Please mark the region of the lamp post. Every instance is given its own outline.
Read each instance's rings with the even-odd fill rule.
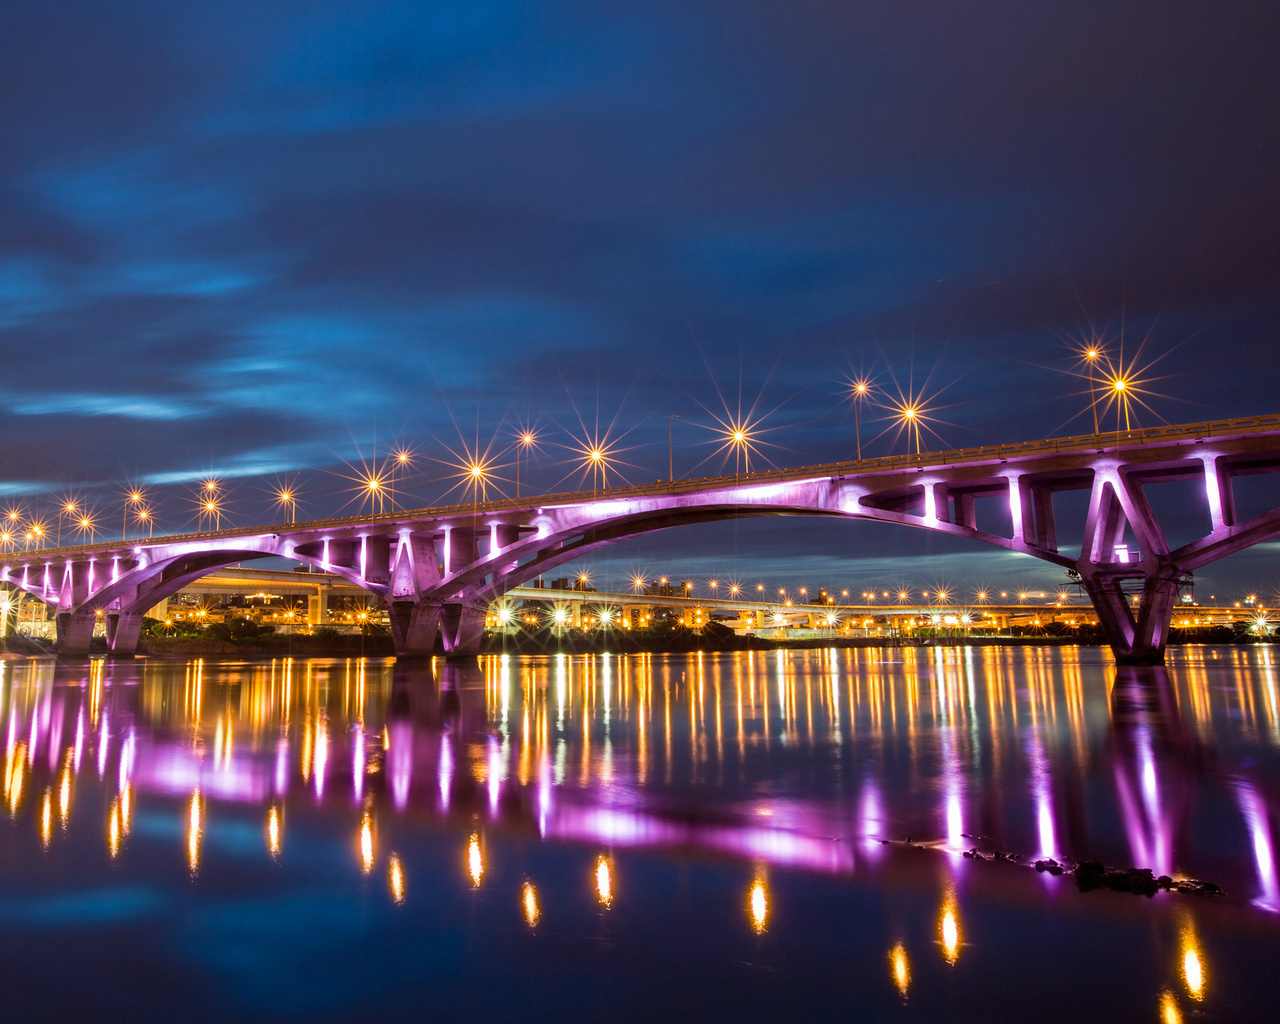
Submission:
[[[144,499],[143,493],[138,488],[133,488],[128,491],[125,496],[125,500],[122,506],[122,533],[121,538],[122,542],[126,539],[127,529],[127,516],[131,505],[136,507],[142,503]]]
[[[672,429],[672,422],[674,418],[680,418],[680,414],[671,414],[668,418],[668,444],[669,468],[668,483],[672,485],[674,481],[673,468],[673,452]]]
[[[538,439],[532,430],[524,430],[517,441],[516,478],[516,497],[520,498],[520,476],[522,455],[536,445]]]
[[[1091,403],[1095,436],[1099,431],[1099,426],[1095,393],[1094,364],[1101,354],[1097,348],[1091,347],[1084,353],[1088,369]]]
[[[75,501],[67,501],[59,511],[57,521],[57,531],[56,546],[60,547],[60,533],[61,523],[64,516],[71,517],[75,516],[78,510]]]
[[[852,396],[855,418],[855,429],[856,457],[858,462],[862,461],[860,441],[859,407],[870,391],[870,384],[867,380],[859,379],[852,383]]]

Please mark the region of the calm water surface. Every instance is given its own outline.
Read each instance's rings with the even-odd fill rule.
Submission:
[[[930,1020],[1105,1021],[1275,1020],[1280,948],[1280,652],[1256,647],[1175,650],[1166,670],[1117,670],[1099,650],[806,651],[692,656],[490,657],[465,667],[368,660],[0,662],[5,815],[0,831],[0,1001],[5,1019],[194,1020]],[[1217,882],[1225,897],[1088,891],[1023,865],[965,859],[973,846],[1033,857],[1084,858]]]

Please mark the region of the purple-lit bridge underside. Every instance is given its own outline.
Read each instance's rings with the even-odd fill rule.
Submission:
[[[54,607],[62,654],[87,654],[97,617],[105,618],[109,649],[120,655],[134,653],[144,612],[214,569],[264,556],[293,559],[341,576],[386,601],[398,654],[430,655],[439,637],[449,655],[473,655],[479,648],[487,606],[502,594],[568,561],[627,538],[682,525],[745,517],[812,515],[898,524],[966,538],[1036,557],[1078,573],[1117,660],[1138,663],[1161,662],[1180,576],[1280,533],[1280,507],[1237,521],[1232,483],[1236,477],[1280,471],[1280,415],[1275,415],[815,466],[298,523],[14,554],[0,569],[0,580]],[[1207,501],[1209,531],[1194,541],[1172,550],[1143,488],[1167,481],[1192,481]],[[1054,494],[1087,491],[1088,510],[1081,536],[1061,544],[1054,517]]]

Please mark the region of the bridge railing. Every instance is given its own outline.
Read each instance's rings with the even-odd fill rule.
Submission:
[[[40,563],[73,556],[99,553],[107,555],[199,540],[224,539],[411,523],[428,519],[457,520],[500,512],[569,506],[589,502],[662,496],[753,484],[794,481],[833,476],[865,475],[915,468],[940,468],[959,464],[1037,455],[1103,451],[1161,443],[1280,432],[1280,413],[1248,417],[1155,427],[920,453],[729,474],[517,498],[507,498],[451,505],[222,530],[189,532],[148,539],[10,553],[8,560],[17,563]]]

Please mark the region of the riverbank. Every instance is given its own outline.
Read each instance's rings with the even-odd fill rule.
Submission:
[[[865,649],[991,647],[1097,647],[1100,642],[1090,637],[1052,636],[940,636],[920,638],[813,637],[802,639],[781,639],[729,633],[712,635],[680,631],[637,633],[614,631],[570,632],[559,634],[543,631],[537,633],[485,634],[480,654],[616,654],[760,651],[819,649]],[[203,637],[143,637],[139,644],[138,655],[164,658],[207,657],[275,658],[280,657],[395,657],[390,635],[269,635],[231,639]],[[17,635],[0,640],[0,655],[10,657],[57,655],[57,645],[45,640]],[[1266,640],[1215,639],[1214,645],[1248,645]],[[95,638],[92,655],[108,654],[104,639]],[[1170,646],[1202,641],[1170,638]]]

